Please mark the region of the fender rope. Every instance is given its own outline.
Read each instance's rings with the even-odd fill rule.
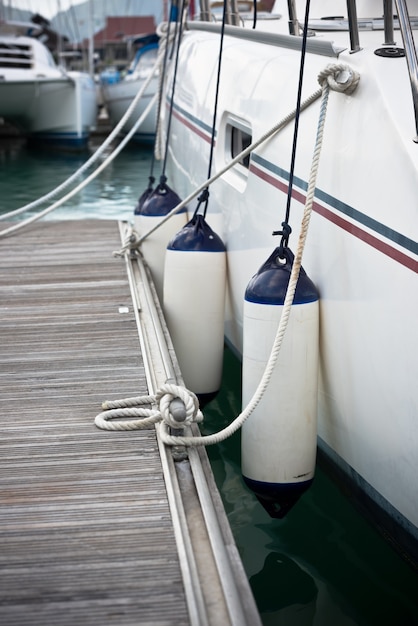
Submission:
[[[279,354],[289,318],[301,266],[312,210],[324,130],[329,94],[331,89],[349,95],[353,94],[359,83],[360,75],[347,65],[343,64],[329,64],[318,76],[318,81],[321,86],[319,93],[315,92],[308,100],[312,102],[322,95],[313,157],[297,250],[294,260],[279,325],[268,362],[260,382],[251,399],[242,412],[225,428],[217,433],[205,436],[193,437],[174,436],[169,434],[167,423],[163,420],[160,429],[161,439],[167,445],[173,445],[195,446],[216,444],[226,439],[238,430],[260,402],[270,381]],[[243,153],[248,154],[253,148],[253,144],[233,161],[241,160]],[[208,181],[193,193],[192,198],[208,185]],[[173,214],[189,201],[188,199],[171,212]],[[265,140],[266,135],[254,144],[258,145]],[[275,132],[281,128],[282,122],[275,127]],[[293,113],[285,118],[287,123],[292,117]],[[306,99],[302,106],[306,108]]]
[[[296,111],[294,110],[283,118],[257,140],[252,143],[235,157],[225,166],[201,184],[156,224],[141,236],[132,227],[124,240],[121,248],[117,251],[112,252],[114,257],[121,257],[128,250],[135,250],[139,248],[142,242],[194,199],[197,195],[203,191],[256,148],[271,138],[295,118]],[[314,102],[321,96],[322,90],[318,89],[301,104],[301,110],[304,110]]]

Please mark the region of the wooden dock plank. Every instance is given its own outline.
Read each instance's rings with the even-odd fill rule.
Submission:
[[[119,231],[115,222],[85,221],[81,231],[78,222],[50,222],[40,224],[0,242],[0,484],[0,622],[9,626],[82,624],[88,626],[144,624],[157,626],[189,624],[182,577],[155,434],[153,430],[128,432],[104,432],[97,429],[93,422],[103,400],[147,393],[132,302],[122,259],[114,259],[110,253],[120,247]]]

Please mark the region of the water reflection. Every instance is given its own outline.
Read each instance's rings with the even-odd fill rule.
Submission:
[[[21,140],[0,139],[0,162],[1,166],[0,181],[0,213],[7,213],[36,200],[63,183],[88,160],[105,138],[96,138],[85,153],[53,152],[32,148]],[[139,149],[134,144],[126,148],[86,187],[45,218],[54,220],[69,219],[79,219],[87,216],[93,218],[131,220],[138,197],[147,186],[152,153],[152,148]],[[16,219],[23,219],[48,206],[66,194],[94,171],[109,155],[113,148],[107,148],[94,165],[87,170],[68,187],[47,203],[24,214]]]
[[[272,520],[242,481],[240,467],[240,432],[226,441],[208,448],[209,457],[239,551],[257,602],[264,626],[397,626],[401,625],[418,626],[418,576],[409,567],[358,513],[329,477],[318,467],[313,485],[283,520]],[[224,428],[240,411],[240,392],[241,380],[239,364],[230,352],[226,350],[224,365],[224,384],[218,396],[205,410],[204,434]]]
[[[277,626],[281,624],[288,626],[291,622],[292,626],[310,626],[313,622],[315,612],[318,589],[312,577],[308,574],[294,561],[284,554],[272,551],[268,554],[260,571],[249,579],[254,595],[259,598],[258,605],[259,610],[263,615],[263,625],[268,626]]]

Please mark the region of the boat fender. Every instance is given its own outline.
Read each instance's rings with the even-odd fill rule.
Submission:
[[[197,214],[176,234],[167,247],[165,261],[163,306],[166,320],[180,368],[186,387],[197,394],[201,407],[216,396],[221,384],[224,342],[224,321],[226,274],[226,251],[222,240],[209,226],[202,215]]]
[[[313,481],[316,461],[317,433],[317,397],[319,350],[318,345],[319,319],[319,293],[305,271],[301,267],[287,326],[278,357],[269,383],[261,400],[242,427],[242,472],[245,483],[256,495],[271,517],[283,518]],[[276,249],[250,281],[245,292],[243,323],[243,378],[242,401],[244,407],[249,403],[262,377],[273,346],[282,313],[294,258],[293,254],[288,247]]]
[[[149,178],[149,182],[148,186],[141,195],[138,199],[137,203],[134,210],[134,220],[136,215],[140,215],[143,205],[148,198],[149,198],[153,191],[153,185],[155,181],[154,177],[150,176]]]
[[[187,221],[187,207],[184,207],[153,232],[142,242],[141,247],[144,258],[150,269],[158,296],[161,303],[163,296],[163,283],[164,263],[167,245],[171,239]],[[134,227],[140,236],[144,235],[175,207],[182,201],[179,197],[166,183],[165,177],[161,177],[160,182],[144,201],[134,215]]]

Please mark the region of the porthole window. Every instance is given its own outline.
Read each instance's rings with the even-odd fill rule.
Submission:
[[[230,132],[231,148],[231,154],[232,158],[234,158],[249,146],[252,142],[252,137],[250,133],[245,130],[239,127],[234,125],[230,125]],[[238,162],[247,169],[249,169],[250,158],[250,154],[249,154]]]
[[[217,148],[219,161],[226,170],[223,176],[224,180],[238,191],[244,193],[250,173],[250,165],[251,155],[249,154],[231,165],[231,161],[235,160],[237,156],[253,142],[253,135],[252,128],[248,121],[230,112],[225,112],[221,121],[217,138]]]

